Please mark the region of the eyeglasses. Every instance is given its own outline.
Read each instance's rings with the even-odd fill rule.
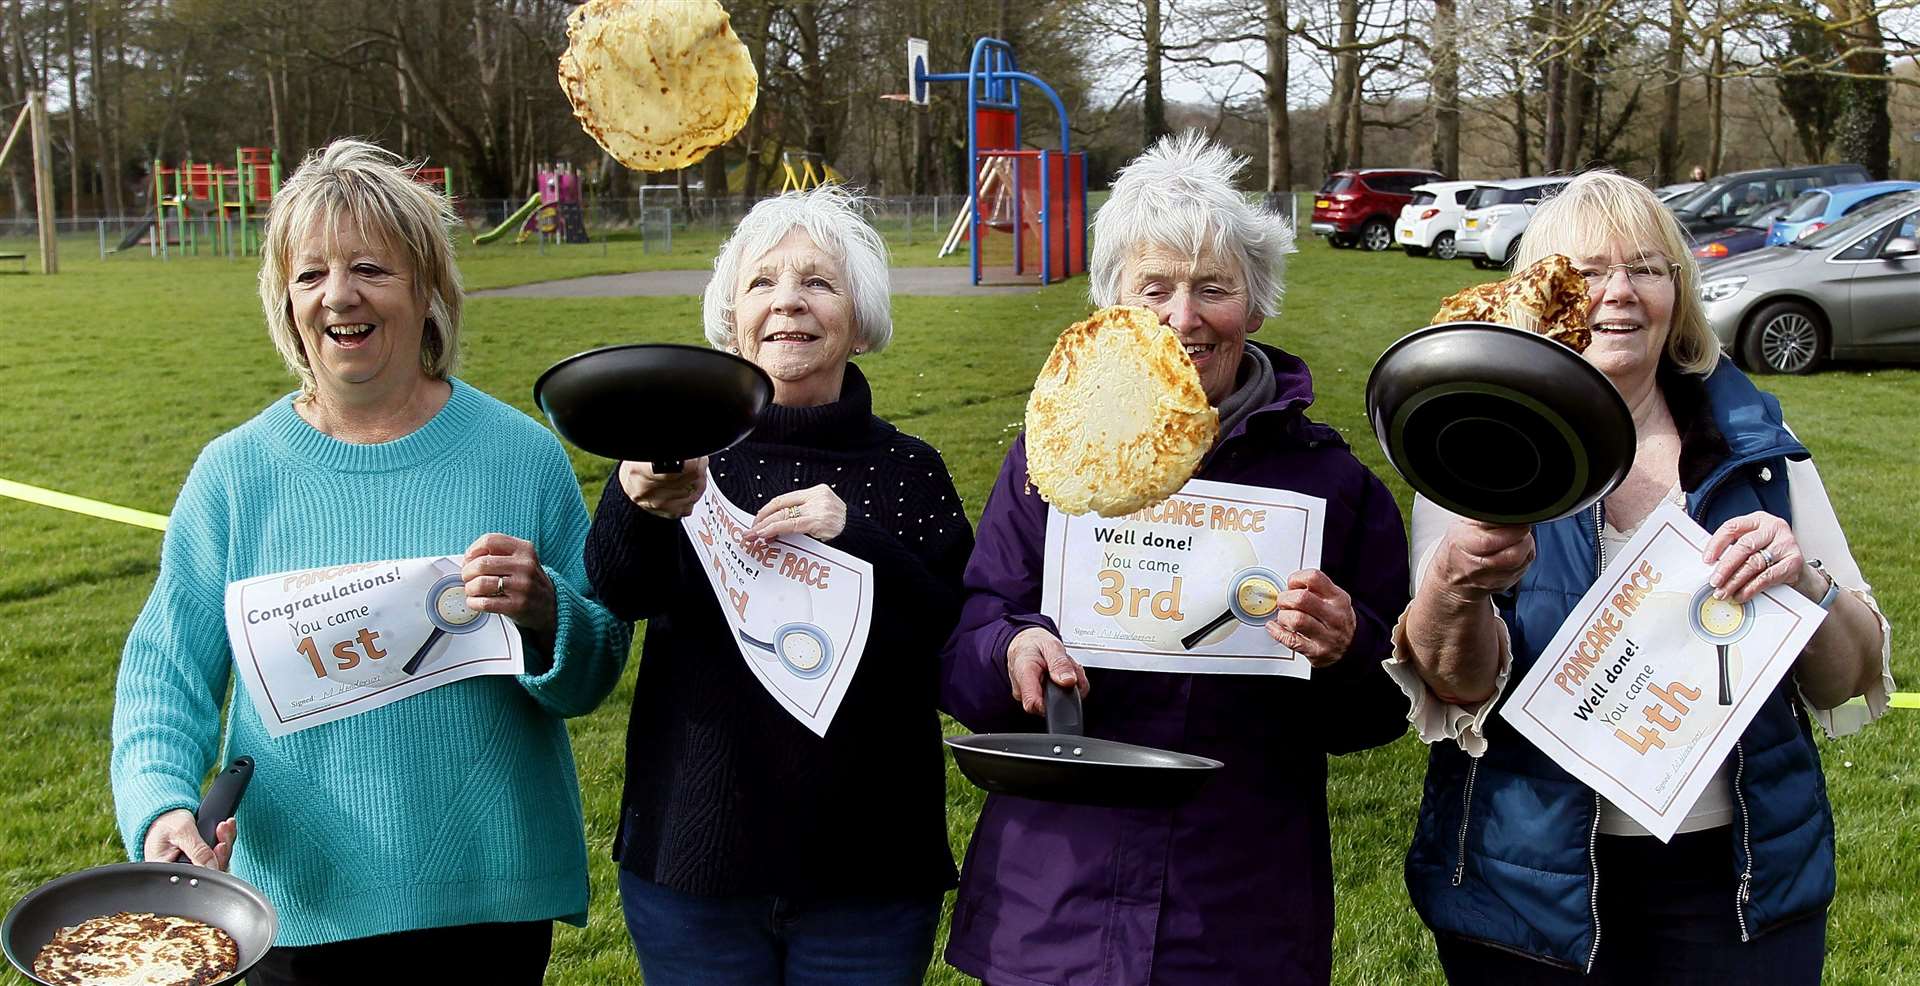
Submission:
[[[1641,262],[1613,264],[1602,267],[1584,268],[1579,271],[1580,276],[1584,279],[1590,291],[1601,288],[1611,281],[1614,270],[1624,270],[1634,288],[1653,288],[1665,285],[1676,275],[1680,268],[1679,264],[1668,263],[1663,265],[1642,261]]]

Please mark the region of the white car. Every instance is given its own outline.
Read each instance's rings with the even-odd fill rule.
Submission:
[[[1541,202],[1562,189],[1570,178],[1563,177],[1537,177],[1480,182],[1468,200],[1457,239],[1456,253],[1472,259],[1477,268],[1492,269],[1509,265],[1524,231]]]
[[[1447,261],[1455,257],[1457,233],[1467,200],[1477,183],[1466,181],[1443,181],[1421,184],[1412,188],[1414,200],[1403,207],[1395,224],[1396,240],[1409,256],[1433,256]]]

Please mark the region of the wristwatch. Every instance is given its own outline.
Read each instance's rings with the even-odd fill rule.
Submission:
[[[1817,604],[1823,611],[1830,611],[1837,600],[1841,590],[1838,584],[1818,559],[1813,559],[1808,564],[1826,581],[1826,591]]]

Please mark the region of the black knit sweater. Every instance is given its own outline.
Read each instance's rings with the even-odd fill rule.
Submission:
[[[840,401],[820,407],[767,407],[750,439],[709,459],[709,478],[738,507],[752,513],[776,495],[825,482],[847,503],[847,527],[828,544],[874,564],[875,611],[863,657],[826,736],[817,736],[787,713],[748,670],[680,524],[643,512],[627,498],[615,473],[606,486],[585,550],[589,576],[601,599],[621,618],[647,621],[629,727],[622,817],[613,855],[636,875],[684,892],[712,895],[763,893],[796,896],[932,892],[955,884],[944,816],[945,776],[937,712],[939,651],[956,621],[972,534],[945,464],[929,445],[872,416],[869,385],[850,363]]]

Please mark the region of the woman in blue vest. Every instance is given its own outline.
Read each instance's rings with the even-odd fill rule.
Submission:
[[[1588,282],[1593,342],[1583,355],[1615,384],[1631,409],[1638,440],[1632,469],[1621,486],[1588,512],[1533,527],[1497,527],[1466,520],[1419,499],[1413,513],[1414,599],[1396,628],[1389,671],[1410,695],[1415,726],[1431,747],[1424,797],[1405,878],[1451,983],[1739,982],[1817,983],[1822,969],[1826,911],[1835,887],[1833,825],[1811,723],[1837,733],[1832,709],[1864,693],[1870,718],[1883,712],[1893,685],[1888,669],[1888,629],[1851,555],[1807,450],[1784,425],[1778,403],[1722,358],[1698,299],[1699,274],[1677,222],[1640,183],[1609,172],[1580,175],[1537,213],[1515,267],[1558,253],[1571,257]],[[1662,502],[1683,506],[1712,536],[1704,557],[1721,592],[1740,602],[1769,587],[1787,585],[1828,610],[1827,617],[1669,843],[1659,841],[1493,715],[1509,683],[1524,675],[1598,574]]]

